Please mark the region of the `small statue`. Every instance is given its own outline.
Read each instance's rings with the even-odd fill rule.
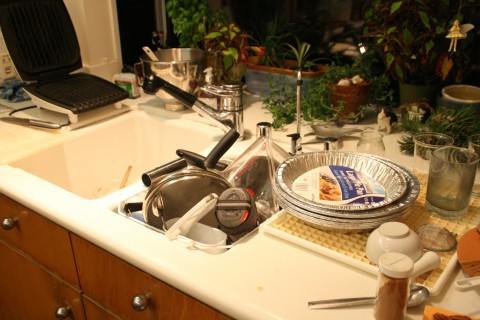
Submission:
[[[446,38],[451,39],[451,41],[450,46],[448,50],[449,52],[453,50],[453,52],[456,52],[458,40],[466,38],[467,34],[467,32],[473,29],[474,25],[470,24],[466,24],[460,25],[460,20],[456,19],[453,24],[453,25],[450,29],[448,34],[447,34]]]
[[[382,131],[380,130],[386,129],[387,134],[391,134],[392,127],[394,127],[398,121],[398,119],[395,113],[388,111],[386,113],[384,109],[382,109],[378,115],[377,118],[377,131]]]

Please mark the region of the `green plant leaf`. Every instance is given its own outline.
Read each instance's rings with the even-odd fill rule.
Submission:
[[[415,37],[414,36],[408,28],[405,28],[402,32],[402,41],[407,47],[411,46],[411,44],[415,41]]]
[[[392,14],[396,12],[401,6],[403,2],[404,1],[398,1],[393,3],[390,9],[390,14]]]
[[[397,28],[398,27],[394,26],[387,29],[387,34],[389,35],[395,32],[396,32]]]
[[[222,36],[222,33],[220,32],[214,31],[212,32],[211,32],[206,35],[205,34],[205,38],[211,40],[211,39],[215,39]]]
[[[419,11],[418,14],[422,22],[425,27],[425,28],[429,29],[431,28],[430,19],[427,13],[423,11]]]
[[[395,61],[395,58],[393,54],[389,53],[387,53],[386,56],[386,65],[387,69],[389,69],[394,61]]]
[[[435,44],[433,40],[430,40],[425,43],[426,52],[427,54],[431,52],[430,51],[434,48]]]

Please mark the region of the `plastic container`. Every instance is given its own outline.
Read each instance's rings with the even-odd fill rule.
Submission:
[[[115,85],[127,91],[129,95],[129,98],[133,98],[131,99],[137,98],[140,96],[140,92],[139,88],[137,84],[135,75],[132,73],[122,73],[120,74],[115,74],[113,78],[113,81]]]
[[[384,254],[380,257],[379,266],[379,272],[377,284],[377,292],[374,310],[374,315],[376,320],[401,320],[405,319],[410,290],[410,278],[412,274],[414,265],[412,259],[403,254],[394,252]]]

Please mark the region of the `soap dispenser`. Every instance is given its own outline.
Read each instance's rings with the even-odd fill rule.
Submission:
[[[220,110],[220,99],[218,96],[211,92],[206,90],[200,90],[199,94],[198,99],[206,104],[215,110]],[[213,71],[212,67],[208,67],[204,70],[205,76],[205,86],[209,86],[213,85]]]
[[[273,190],[274,175],[276,170],[280,164],[290,157],[288,153],[271,140],[271,133],[272,127],[270,123],[266,122],[261,122],[257,124],[257,139],[237,158],[223,171],[219,173],[235,187],[245,188],[253,192],[258,213],[262,221],[266,219],[278,211],[279,207],[276,202]]]

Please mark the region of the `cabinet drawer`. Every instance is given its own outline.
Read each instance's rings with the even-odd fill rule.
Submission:
[[[55,315],[57,311],[62,311],[69,315],[68,319],[74,319],[79,320],[84,319],[84,314],[80,291],[67,284],[67,282],[48,271],[29,256],[0,240],[0,255],[1,259],[0,268],[0,320],[49,319],[55,319]],[[63,307],[63,311],[58,309]]]
[[[51,271],[58,274],[70,283],[78,287],[78,281],[75,264],[70,239],[69,232],[61,227],[38,214],[22,205],[5,196],[0,193],[0,220],[2,224],[2,228],[0,228],[0,238],[11,244],[32,257]],[[8,228],[9,222],[13,222],[11,229]]]
[[[85,295],[82,295],[82,299],[85,312],[86,319],[91,320],[122,320],[122,319],[118,317],[103,307],[97,304],[96,302]]]
[[[225,320],[230,318],[174,288],[155,278],[83,239],[72,234],[72,243],[78,270],[81,289],[86,294],[114,313],[125,319],[173,319],[177,320],[186,319],[206,319],[210,320],[219,319]],[[132,307],[132,299],[138,295],[148,296],[148,307],[143,311],[135,311]]]

